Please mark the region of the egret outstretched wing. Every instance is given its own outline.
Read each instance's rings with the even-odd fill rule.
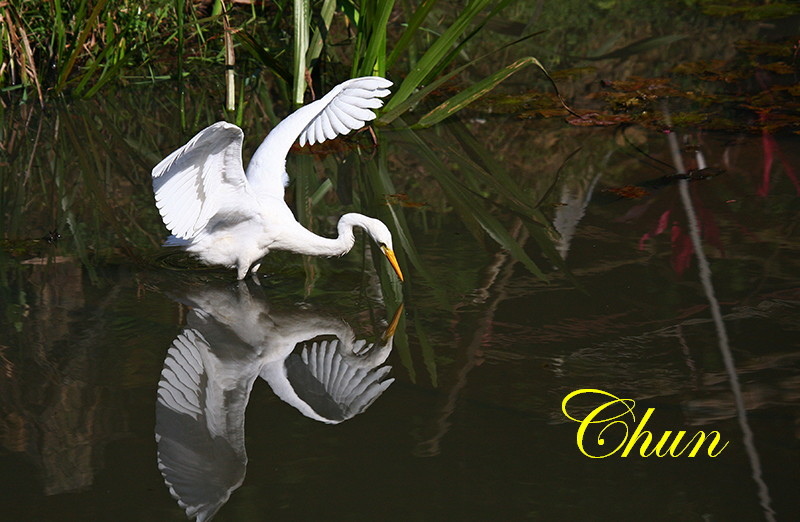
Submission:
[[[341,84],[321,99],[308,105],[309,109],[313,108],[318,113],[305,127],[301,132],[298,139],[301,147],[307,143],[311,145],[325,141],[361,128],[367,122],[376,118],[376,114],[371,109],[382,108],[383,102],[380,98],[387,96],[391,92],[387,89],[392,85],[391,81],[378,77],[365,77],[351,80]]]
[[[283,198],[283,190],[288,181],[285,169],[286,157],[293,143],[299,140],[300,145],[319,143],[361,128],[368,122],[376,118],[373,109],[379,109],[383,104],[381,98],[390,94],[389,88],[393,82],[380,77],[362,77],[342,82],[322,98],[300,108],[282,121],[272,130],[253,156],[247,170],[247,178],[253,188],[260,194]]]
[[[255,200],[249,193],[242,164],[241,151],[244,133],[238,126],[224,122],[218,122],[201,131],[185,145],[172,153],[153,168],[152,175],[156,204],[168,229],[178,238],[192,238],[202,231],[220,210],[227,207],[237,208],[240,212],[254,208]]]

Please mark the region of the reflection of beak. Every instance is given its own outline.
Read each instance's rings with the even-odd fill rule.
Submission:
[[[382,251],[389,261],[392,267],[398,276],[401,281],[404,281],[403,275],[396,259],[394,252],[386,246],[382,246],[381,249]]]
[[[391,322],[383,335],[383,340],[386,341],[393,337],[398,325],[402,315],[404,309],[404,305],[402,302],[395,312]]]

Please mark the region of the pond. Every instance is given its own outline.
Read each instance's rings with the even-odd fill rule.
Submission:
[[[361,211],[389,222],[406,279],[402,285],[364,236],[345,257],[312,259],[285,253],[270,254],[257,280],[236,281],[233,271],[199,265],[186,256],[159,247],[166,234],[153,202],[149,171],[159,160],[217,118],[218,92],[190,91],[187,131],[176,124],[179,92],[173,85],[133,86],[115,96],[38,108],[30,104],[7,105],[3,117],[3,242],[0,251],[0,388],[2,395],[0,471],[8,520],[248,520],[332,518],[356,520],[529,519],[778,520],[797,517],[800,480],[800,240],[800,144],[795,73],[773,77],[760,73],[712,88],[709,77],[748,53],[723,33],[734,28],[749,42],[778,40],[776,28],[698,14],[703,35],[597,61],[591,81],[565,74],[560,84],[580,118],[537,105],[543,96],[519,82],[430,129],[411,129],[399,123],[337,141],[340,145],[292,150],[288,199],[300,221],[329,237],[343,209]],[[247,158],[270,128],[263,102],[270,88],[260,86],[242,118]],[[666,85],[663,74],[680,63],[687,68]]]

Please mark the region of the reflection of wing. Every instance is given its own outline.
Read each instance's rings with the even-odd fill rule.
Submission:
[[[209,520],[227,500],[233,490],[240,486],[244,478],[247,459],[244,446],[244,412],[249,392],[249,384],[242,403],[240,390],[229,391],[221,390],[215,381],[213,369],[208,368],[210,356],[208,343],[200,332],[188,328],[175,339],[167,355],[159,384],[156,414],[156,434],[159,468],[171,493],[189,517],[197,517],[198,521]]]
[[[260,376],[269,382],[275,394],[310,418],[332,424],[344,421],[364,411],[394,382],[393,378],[386,378],[391,366],[376,367],[384,361],[379,359],[377,366],[373,358],[364,366],[357,357],[346,357],[340,352],[341,346],[339,339],[312,343],[310,347],[304,347],[300,354],[292,353],[281,365],[273,364],[265,366]],[[358,341],[355,347],[357,352],[365,351],[365,341]],[[373,349],[371,345],[366,347],[366,351]],[[392,349],[390,345],[386,354]]]
[[[191,308],[185,329],[173,342],[167,353],[159,383],[156,413],[156,436],[159,468],[170,491],[189,517],[209,521],[244,480],[247,459],[244,443],[245,411],[254,382],[259,375],[265,379],[279,397],[310,418],[328,423],[338,423],[361,413],[389,387],[394,380],[386,377],[391,368],[383,365],[391,352],[398,313],[378,346],[355,340],[354,330],[341,319],[295,309],[281,311],[268,305],[261,296],[251,295],[246,283],[240,282],[235,291],[227,285],[194,287],[177,299]],[[309,342],[324,337],[337,337],[334,341]]]

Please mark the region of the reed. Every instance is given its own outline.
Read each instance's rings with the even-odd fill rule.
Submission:
[[[17,77],[4,76],[6,88],[23,77],[17,73],[24,63],[28,89],[35,89],[41,99],[51,94],[81,98],[96,96],[103,88],[122,85],[132,69],[148,67],[151,76],[177,79],[181,129],[194,128],[206,119],[198,112],[191,124],[183,88],[210,74],[224,80],[224,106],[240,125],[245,118],[244,104],[271,98],[275,93],[244,92],[247,82],[266,73],[290,106],[306,102],[310,84],[325,83],[324,71],[348,68],[350,76],[381,75],[395,79],[394,91],[377,124],[391,127],[403,141],[415,149],[455,211],[479,242],[489,237],[538,277],[546,276],[509,230],[508,216],[522,216],[533,237],[547,247],[550,232],[539,212],[540,199],[522,196],[524,188],[492,161],[476,162],[474,158],[488,155],[468,129],[453,116],[518,71],[531,65],[545,69],[535,57],[518,58],[444,100],[437,89],[489,55],[472,59],[466,52],[468,45],[511,1],[468,0],[443,28],[439,22],[444,8],[435,0],[423,0],[416,9],[398,7],[393,0],[378,2],[287,0],[259,7],[215,1],[209,13],[199,13],[183,0],[154,0],[141,6],[131,1],[54,0],[50,3],[10,2],[4,16],[9,37],[15,34],[16,50],[2,55]],[[386,196],[396,192],[386,154],[379,150],[346,186],[338,183],[335,175],[320,181],[309,157],[301,157],[292,172],[298,173],[293,190],[299,221],[313,229],[327,198],[335,194],[359,210],[380,215],[393,226],[410,264],[433,282],[416,249],[402,209],[386,205]],[[55,64],[55,74],[46,82],[37,84],[44,61],[34,62],[32,56],[45,56]],[[441,136],[412,130],[426,128],[447,120],[448,146],[441,147]],[[121,235],[123,228],[111,206],[100,206],[105,218]],[[90,156],[78,155],[81,172],[102,171]],[[313,263],[306,265],[307,294],[313,291],[318,272]],[[560,265],[553,249],[544,249],[550,265]],[[83,184],[96,196],[100,185],[90,180]],[[81,134],[69,125],[63,127],[68,138]],[[49,22],[54,28],[47,40],[41,27]],[[414,12],[405,24],[404,11]],[[27,53],[25,44],[40,51]],[[275,119],[269,100],[267,112]],[[436,93],[436,103],[427,101]],[[364,158],[352,158],[358,165]],[[288,53],[286,41],[293,42]]]
[[[51,94],[69,93],[73,97],[93,97],[105,86],[122,81],[125,71],[132,66],[144,66],[160,52],[159,40],[177,25],[172,7],[173,3],[168,0],[154,0],[144,3],[127,0],[112,3],[107,0],[54,0],[50,2],[34,2],[19,0],[3,1],[2,12],[3,23],[0,29],[0,92],[20,90],[26,95],[32,89],[43,104]]]
[[[223,74],[230,75],[234,52],[231,34],[246,53],[238,57],[237,72],[264,69],[291,83],[292,103],[303,104],[308,80],[320,68],[341,60],[344,53],[352,57],[348,65],[351,75],[388,75],[401,79],[388,109],[395,108],[457,61],[459,53],[489,20],[514,0],[505,0],[490,7],[490,0],[470,0],[452,23],[431,41],[428,19],[438,6],[437,0],[422,0],[406,23],[394,0],[382,2],[356,2],[352,0],[325,0],[314,5],[308,0],[277,1],[268,8],[215,1],[207,17],[183,0],[162,0],[110,2],[106,0],[55,0],[48,2],[4,1],[0,39],[0,90],[34,92],[42,102],[51,94],[90,98],[109,85],[124,85],[129,77],[173,78],[183,81],[185,74],[198,75],[211,64],[228,65]],[[341,29],[332,40],[332,26],[338,23],[349,32],[350,52],[337,54],[343,44]],[[285,51],[287,38],[293,42],[291,57]],[[227,101],[230,110],[233,89],[229,87]],[[405,27],[398,35],[395,29]]]

